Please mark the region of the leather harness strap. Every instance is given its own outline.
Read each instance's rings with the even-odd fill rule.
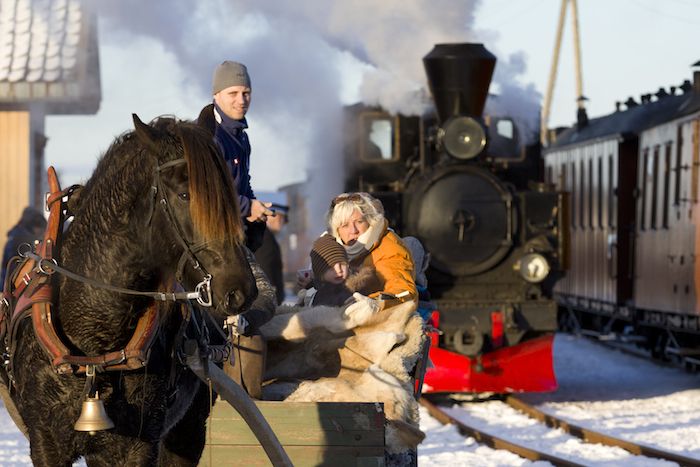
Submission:
[[[73,355],[57,333],[52,315],[53,309],[53,282],[52,275],[46,274],[42,267],[42,261],[53,261],[60,247],[60,237],[63,227],[65,204],[63,198],[69,196],[72,188],[61,191],[54,168],[49,166],[48,177],[50,193],[47,199],[49,214],[48,224],[43,241],[37,246],[37,253],[43,260],[27,259],[16,276],[13,290],[4,292],[4,297],[8,299],[8,292],[16,301],[10,322],[9,346],[13,353],[18,323],[31,314],[33,327],[37,339],[50,358],[52,364],[58,373],[63,374],[71,372],[84,373],[87,365],[95,365],[106,371],[131,370],[141,368],[146,365],[149,350],[159,327],[159,308],[155,301],[139,319],[132,337],[123,349],[96,356]]]

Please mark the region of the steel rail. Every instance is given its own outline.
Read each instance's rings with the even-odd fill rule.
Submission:
[[[463,436],[471,436],[478,442],[494,449],[501,449],[509,451],[529,460],[534,461],[542,460],[547,461],[557,466],[568,467],[583,467],[584,465],[542,452],[520,445],[467,425],[461,421],[449,415],[443,411],[424,397],[421,397],[420,402],[428,411],[431,415],[443,424],[453,424]]]
[[[639,444],[611,436],[570,423],[558,417],[543,412],[537,408],[525,402],[519,398],[511,395],[505,398],[505,402],[511,407],[552,428],[557,428],[588,443],[596,443],[614,447],[619,447],[635,455],[658,458],[675,462],[683,466],[700,466],[700,459],[696,459],[688,457],[675,453]]]

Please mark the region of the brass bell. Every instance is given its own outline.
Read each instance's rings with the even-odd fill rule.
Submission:
[[[105,410],[103,402],[99,399],[99,395],[96,393],[94,398],[88,395],[87,399],[83,401],[81,413],[79,418],[74,425],[74,430],[79,431],[86,431],[93,435],[98,431],[114,428],[114,424],[107,414]]]

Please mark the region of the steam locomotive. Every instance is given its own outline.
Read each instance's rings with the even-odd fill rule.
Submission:
[[[557,326],[557,305],[552,299],[552,289],[567,267],[567,195],[544,183],[538,147],[524,145],[516,121],[505,116],[483,114],[496,59],[481,43],[437,44],[423,60],[434,104],[434,114],[419,116],[393,115],[380,108],[357,105],[346,108],[346,191],[368,191],[382,201],[391,226],[399,235],[417,237],[432,257],[427,274],[429,291],[436,309],[430,318],[438,332],[433,333],[430,354],[432,365],[425,375],[424,392],[492,392],[547,391],[557,388],[552,365],[552,339]]]

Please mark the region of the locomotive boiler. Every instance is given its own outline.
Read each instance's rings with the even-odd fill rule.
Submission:
[[[514,120],[503,115],[488,115],[484,111],[496,59],[481,43],[437,44],[423,60],[435,110],[423,116],[395,115],[380,108],[357,105],[347,108],[346,189],[370,192],[382,201],[391,226],[399,235],[417,237],[432,257],[427,274],[429,291],[435,307],[431,320],[438,332],[432,334],[430,354],[432,365],[426,373],[424,392],[501,392],[554,390],[556,382],[552,367],[552,338],[557,325],[557,305],[552,299],[552,288],[567,266],[566,195],[543,182],[539,148],[526,146]]]

